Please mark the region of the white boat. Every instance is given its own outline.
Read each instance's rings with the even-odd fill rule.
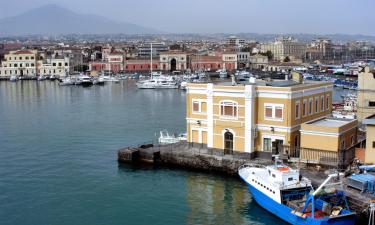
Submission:
[[[141,80],[136,83],[137,87],[140,89],[177,89],[179,86],[178,82],[171,76],[166,76],[161,74],[163,73],[159,72],[155,72],[153,71],[152,54],[153,50],[152,49],[152,44],[151,42],[150,62],[150,72],[151,78],[149,79]]]
[[[223,69],[219,71],[219,77],[222,78],[227,78],[228,74],[226,70],[224,69]]]
[[[43,75],[39,75],[41,76],[38,76],[37,80],[40,81],[46,80],[47,78]]]
[[[86,87],[89,86],[93,85],[93,81],[92,78],[86,75],[83,75],[78,78],[81,82],[80,83],[81,85]]]
[[[179,87],[178,82],[174,80],[174,78],[170,76],[160,75],[156,76],[153,76],[149,79],[145,80],[141,80],[136,83],[137,87],[140,89],[175,89]]]
[[[105,80],[101,77],[100,77],[93,79],[93,84],[96,85],[104,85],[105,84]]]
[[[170,133],[166,130],[162,130],[161,132],[160,130],[160,135],[158,139],[158,142],[161,144],[171,144],[176,143],[181,141],[186,140],[186,134],[182,134],[178,135],[174,134],[168,134]]]
[[[301,176],[299,170],[293,169],[285,165],[279,164],[265,166],[254,164],[245,164],[239,168],[238,172],[240,176],[246,183],[253,198],[262,207],[281,219],[291,224],[300,225],[309,224],[320,225],[324,224],[341,225],[346,224],[350,225],[355,223],[355,213],[351,212],[347,205],[345,195],[342,188],[342,183],[337,181],[340,176],[336,174],[330,176],[314,191],[310,180]]]
[[[188,82],[186,81],[182,81],[180,84],[180,89],[182,90],[186,90]]]
[[[64,78],[63,78],[59,84],[61,86],[66,86],[73,85],[75,84],[74,80],[70,77],[66,77]]]
[[[119,83],[120,81],[119,79],[113,76],[105,75],[103,75],[98,78],[102,80],[100,81],[107,82],[112,82]]]
[[[13,75],[8,79],[12,82],[16,82],[18,79],[18,77],[14,75]]]

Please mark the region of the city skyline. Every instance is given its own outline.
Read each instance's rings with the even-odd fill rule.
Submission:
[[[142,0],[136,1],[123,1],[111,0],[104,2],[95,2],[84,0],[79,2],[71,0],[58,1],[52,0],[19,0],[15,1],[3,1],[0,10],[0,19],[16,16],[33,9],[41,7],[47,4],[55,4],[81,14],[95,14],[115,21],[132,23],[169,33],[265,33],[282,34],[295,33],[318,34],[352,34],[375,35],[375,31],[371,27],[371,21],[375,21],[375,16],[370,11],[375,5],[374,1],[364,0],[360,3],[348,0],[341,1],[337,0],[325,1],[321,0],[305,2],[291,0],[287,3],[273,0],[263,1],[256,0],[252,1],[237,0],[220,2],[209,0],[203,2],[196,0],[185,2],[167,0],[151,1]]]

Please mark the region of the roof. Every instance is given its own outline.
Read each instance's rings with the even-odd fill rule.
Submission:
[[[345,125],[353,121],[353,120],[344,119],[330,118],[322,118],[324,119],[317,120],[310,122],[308,122],[308,124],[319,125],[317,126],[334,127],[340,127]]]
[[[362,120],[362,123],[366,125],[375,125],[375,114],[373,115],[372,115]]]
[[[17,51],[13,54],[32,54],[34,53],[28,50],[20,50],[18,51]]]

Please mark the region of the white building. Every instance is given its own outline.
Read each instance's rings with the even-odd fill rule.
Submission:
[[[261,44],[260,46],[261,52],[264,52],[271,51],[273,55],[273,59],[277,61],[284,61],[287,57],[292,61],[304,58],[306,54],[307,46],[306,44],[297,41],[297,40],[290,37],[286,37],[288,38],[280,38],[275,40],[274,42]]]
[[[5,54],[4,59],[2,62],[0,69],[0,76],[3,76],[8,77],[13,75],[20,76],[36,76],[37,72],[37,51],[35,50],[19,50],[15,51],[11,51],[7,54]]]
[[[45,76],[56,75],[61,77],[65,76],[70,73],[70,69],[69,58],[67,57],[63,57],[65,58],[56,58],[48,59],[45,61],[38,61],[38,65],[39,75],[47,75]]]

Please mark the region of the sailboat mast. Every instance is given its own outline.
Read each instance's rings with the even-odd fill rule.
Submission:
[[[153,54],[153,50],[152,41],[151,43],[151,47],[150,56],[150,60],[151,66],[150,64],[151,71],[150,69],[151,74],[151,78],[152,80],[153,72],[153,64],[152,60]]]

